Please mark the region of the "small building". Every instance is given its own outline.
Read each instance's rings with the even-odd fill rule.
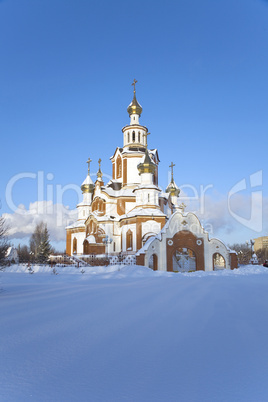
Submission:
[[[7,249],[6,255],[5,257],[8,262],[11,263],[17,263],[15,264],[19,263],[19,259],[17,249],[15,247],[11,246]]]

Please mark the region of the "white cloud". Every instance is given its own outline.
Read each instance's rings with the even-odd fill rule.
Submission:
[[[227,240],[241,242],[248,237],[254,238],[268,233],[268,198],[262,198],[262,205],[255,205],[255,215],[261,214],[262,218],[262,231],[255,231],[248,228],[232,216],[228,208],[228,203],[227,196],[223,196],[218,194],[208,195],[206,194],[203,200],[199,199],[187,198],[186,194],[181,193],[180,202],[184,202],[187,206],[186,211],[193,211],[195,212],[210,235],[219,237],[226,233]],[[31,203],[28,210],[24,205],[20,205],[16,211],[11,214],[5,213],[3,215],[10,229],[9,234],[9,239],[18,239],[29,238],[33,232],[36,224],[43,220],[47,223],[50,235],[52,241],[65,241],[66,236],[65,227],[73,222],[77,219],[77,210],[71,210],[62,204],[53,204],[51,200]],[[231,201],[230,205],[232,212],[249,220],[251,212],[251,204],[252,200],[250,195],[245,195],[237,194]]]
[[[22,203],[13,214],[5,213],[3,215],[9,228],[9,238],[12,239],[14,238],[19,239],[28,238],[33,232],[37,223],[44,220],[47,224],[50,235],[51,241],[60,241],[65,240],[66,236],[65,227],[74,221],[77,217],[77,210],[71,210],[62,204],[55,204],[51,201],[39,201],[31,203],[28,210]]]

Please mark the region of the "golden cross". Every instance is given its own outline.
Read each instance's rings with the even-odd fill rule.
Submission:
[[[100,168],[101,162],[103,160],[99,159],[98,161],[99,165],[99,169]]]
[[[88,164],[88,176],[90,172],[90,162],[93,161],[89,158],[91,157],[89,157],[86,163]]]
[[[138,81],[135,79],[134,79],[132,84],[134,87],[134,94],[136,91],[135,86]]]
[[[171,162],[171,165],[169,166],[171,169],[171,173],[172,179],[173,181],[173,167],[176,165],[172,163],[174,162]]]

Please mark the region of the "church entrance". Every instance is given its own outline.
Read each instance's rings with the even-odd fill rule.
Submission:
[[[173,269],[174,272],[187,272],[196,271],[196,257],[194,251],[188,248],[182,247],[177,249],[176,249],[172,257]]]

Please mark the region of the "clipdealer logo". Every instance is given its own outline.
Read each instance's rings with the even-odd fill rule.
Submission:
[[[262,174],[262,169],[250,175],[249,180],[251,192],[250,197],[250,216],[248,219],[238,214],[232,210],[231,203],[231,197],[240,192],[248,189],[247,183],[245,178],[241,180],[232,187],[228,194],[228,210],[230,214],[236,221],[240,223],[244,226],[248,228],[257,232],[261,232],[263,227],[263,194],[261,189],[255,189],[256,187],[260,187],[263,183]]]

